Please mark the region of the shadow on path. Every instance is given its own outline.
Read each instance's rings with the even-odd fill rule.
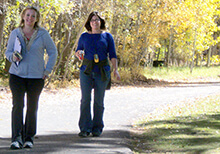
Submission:
[[[75,153],[81,153],[79,154],[88,153],[132,153],[130,149],[128,147],[128,139],[130,138],[129,131],[119,130],[108,130],[103,132],[103,134],[99,137],[94,137],[90,136],[86,138],[80,138],[77,133],[69,134],[65,133],[61,134],[45,135],[36,136],[35,140],[35,144],[33,149],[32,149],[10,150],[9,147],[10,143],[10,139],[8,138],[0,138],[0,153]]]

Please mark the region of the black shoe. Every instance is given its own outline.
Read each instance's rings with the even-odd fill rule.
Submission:
[[[102,134],[101,133],[97,132],[92,132],[93,137],[98,137]]]
[[[85,137],[89,136],[90,133],[88,132],[82,131],[77,135],[81,137]]]
[[[19,142],[17,141],[15,141],[11,143],[10,148],[10,149],[14,150],[21,149],[22,148]]]

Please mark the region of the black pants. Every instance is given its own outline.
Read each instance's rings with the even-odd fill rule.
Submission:
[[[15,75],[10,75],[9,83],[12,94],[12,101],[13,105],[12,110],[12,142],[14,141],[18,141],[21,145],[26,141],[31,141],[33,144],[34,135],[36,134],[37,122],[37,118],[38,102],[40,94],[44,86],[44,80],[42,79],[35,79],[21,78]],[[23,110],[25,103],[24,104],[25,92],[26,94],[26,100],[27,108],[25,121],[23,121]]]

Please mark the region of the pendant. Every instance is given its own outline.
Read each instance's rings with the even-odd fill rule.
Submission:
[[[99,62],[99,59],[98,54],[94,54],[94,62],[97,63]]]
[[[81,67],[83,62],[81,60],[80,63],[78,66],[80,69]]]

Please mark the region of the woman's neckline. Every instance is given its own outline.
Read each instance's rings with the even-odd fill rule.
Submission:
[[[93,33],[90,31],[89,31],[86,33],[93,35],[97,34],[101,34],[105,32],[103,31],[102,31],[98,33]]]

